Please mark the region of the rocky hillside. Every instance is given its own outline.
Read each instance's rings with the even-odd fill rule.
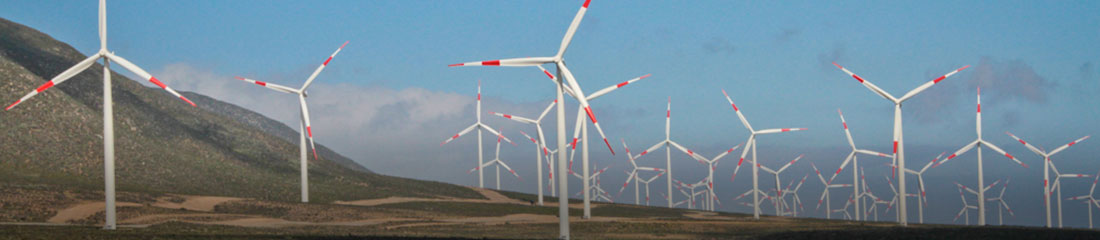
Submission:
[[[157,88],[150,88],[115,73],[112,77],[115,106],[116,168],[118,187],[123,191],[157,192],[244,197],[292,202],[298,198],[298,153],[297,132],[287,126],[248,110],[193,93],[184,94],[201,106],[196,109]],[[22,185],[46,185],[85,189],[102,189],[102,65],[96,64],[73,78],[8,111],[0,112],[0,183]],[[447,184],[407,179],[374,174],[346,158],[318,144],[321,160],[310,159],[311,200],[321,202],[399,196],[437,197],[442,196],[480,198],[478,194],[466,188]],[[85,57],[72,47],[36,30],[4,19],[0,19],[0,102],[11,103]]]

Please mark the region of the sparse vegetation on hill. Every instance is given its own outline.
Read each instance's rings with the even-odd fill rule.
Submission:
[[[112,77],[115,106],[116,166],[118,188],[124,191],[245,197],[267,200],[292,201],[299,199],[297,131],[254,112],[195,93],[183,93],[202,107],[194,108],[163,92],[114,73]],[[102,66],[97,64],[71,79],[0,115],[0,177],[0,183],[55,186],[63,189],[98,190],[103,188],[102,115]],[[322,202],[379,198],[390,196],[480,198],[479,194],[467,188],[443,183],[415,180],[375,174],[319,144],[320,160],[310,159],[311,201]],[[0,18],[0,102],[13,102],[72,65],[86,57],[70,46],[34,29]]]

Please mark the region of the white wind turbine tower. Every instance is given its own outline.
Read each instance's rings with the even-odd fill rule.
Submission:
[[[821,207],[822,203],[825,203],[826,208],[825,210],[827,219],[831,219],[831,213],[833,212],[831,208],[831,202],[829,197],[831,188],[845,188],[850,187],[854,184],[832,184],[825,180],[825,179],[820,173],[820,172],[814,163],[811,162],[811,166],[813,167],[815,173],[819,178],[821,182],[825,187],[817,205],[815,211]]]
[[[112,230],[116,228],[115,180],[114,167],[115,160],[114,147],[113,100],[110,66],[110,61],[113,61],[142,78],[147,80],[193,106],[195,104],[154,77],[136,65],[108,50],[107,45],[106,5],[105,0],[99,0],[98,29],[100,44],[100,49],[94,54],[72,66],[5,108],[5,110],[9,110],[36,95],[75,76],[91,66],[98,59],[103,59],[103,122],[104,130],[103,134],[104,154],[105,215],[106,219],[104,229]]]
[[[272,90],[285,93],[297,95],[300,106],[300,166],[301,202],[309,202],[308,173],[308,161],[306,139],[308,133],[309,147],[313,151],[314,159],[319,159],[317,154],[311,129],[310,117],[306,101],[305,100],[308,96],[307,89],[318,75],[341,50],[348,42],[346,41],[321,64],[306,80],[302,87],[297,89],[276,84],[240,77],[236,77],[237,79],[265,87]]]
[[[752,158],[753,188],[753,202],[758,203],[760,202],[758,194],[763,192],[758,189],[758,169],[760,165],[757,161],[756,154],[756,136],[759,135],[785,132],[794,131],[807,130],[807,128],[778,128],[772,129],[754,130],[723,88],[722,91],[730,105],[731,105],[741,122],[750,133],[750,135],[744,146],[745,146],[741,155],[737,166],[731,177],[731,182],[734,180],[747,154],[751,149],[753,154]],[[759,219],[760,211],[759,203],[754,205],[754,219]]]
[[[868,81],[835,63],[833,64],[852,77],[857,80],[867,88],[873,92],[890,101],[894,104],[894,128],[893,133],[894,149],[893,154],[895,159],[894,162],[900,168],[905,169],[904,146],[904,142],[902,126],[901,109],[902,103],[939,82],[969,67],[969,65],[960,68],[927,82],[903,95],[901,98],[897,98]],[[905,227],[908,223],[906,198],[901,198],[900,205],[898,212],[900,216],[899,224]],[[903,173],[899,178],[899,189],[901,194],[905,196],[906,190],[906,178]]]
[[[481,82],[478,80],[476,107],[475,112],[476,122],[451,137],[446,139],[440,144],[441,146],[450,142],[476,129],[478,138],[477,140],[478,146],[478,166],[481,166],[485,164],[483,158],[482,131],[487,131],[502,138],[512,144],[512,141],[481,121]],[[478,167],[479,183],[479,188],[484,188],[483,170]]]
[[[997,202],[998,208],[998,221],[999,219],[998,225],[1003,225],[1003,211],[1007,210],[1011,216],[1014,216],[1014,213],[1007,203],[1004,198],[1004,194],[1008,186],[1010,180],[1006,180],[1005,184],[1002,185],[1002,190],[998,196],[994,198],[987,199],[986,201]],[[1091,210],[1090,212],[1090,229],[1091,227]]]
[[[536,66],[549,63],[555,64],[560,77],[564,77],[565,81],[558,82],[556,99],[562,104],[564,100],[562,90],[568,88],[575,92],[582,108],[584,108],[589,118],[594,124],[612,153],[614,152],[599,126],[586,98],[571,71],[566,67],[563,56],[588,8],[590,0],[586,0],[575,16],[564,36],[558,52],[553,57],[535,57],[506,59],[453,64],[448,66]],[[559,192],[564,193],[559,195],[559,238],[569,239],[568,213],[567,198],[567,177],[558,178]],[[563,105],[558,105],[557,112],[557,149],[565,149],[565,114]],[[564,155],[558,154],[558,173],[566,171],[566,160]]]
[[[674,141],[670,137],[670,131],[671,101],[671,97],[669,97],[666,112],[666,124],[665,128],[666,138],[638,154],[637,158],[638,158],[656,150],[663,146],[665,147],[666,155],[666,166],[665,170],[668,175],[667,177],[668,195],[672,196],[673,178],[671,164],[671,151],[670,147],[674,147],[689,155],[696,160],[705,159]],[[670,208],[674,207],[671,197],[668,202],[668,207]]]
[[[549,104],[539,116],[538,118],[534,119],[501,113],[489,112],[490,115],[495,115],[522,123],[533,124],[536,128],[536,132],[538,139],[532,138],[524,132],[520,131],[523,135],[528,137],[535,145],[537,174],[536,177],[538,198],[537,202],[540,206],[544,205],[543,196],[542,167],[541,159],[543,158],[543,154],[549,155],[549,152],[545,145],[545,139],[541,124],[542,119],[550,112],[557,102],[556,100]]]
[[[1043,157],[1044,167],[1044,177],[1043,181],[1044,185],[1044,202],[1046,213],[1047,226],[1049,229],[1052,225],[1050,199],[1050,195],[1056,190],[1060,199],[1061,197],[1060,184],[1056,185],[1051,183],[1049,180],[1050,173],[1053,169],[1056,179],[1054,183],[1059,183],[1059,179],[1064,175],[1067,177],[1073,177],[1078,174],[1060,174],[1054,164],[1050,157],[1090,137],[1087,135],[1055,149],[1049,152],[1036,147],[1009,132],[1005,133],[1024,145],[1030,150]],[[1061,200],[1058,199],[1059,227],[1062,227],[1061,220]]]
[[[584,120],[586,108],[578,108],[572,145],[572,149],[569,166],[570,173],[572,173],[572,161],[575,154],[578,141],[582,142],[582,173],[586,176],[581,179],[589,178],[588,175],[589,164],[587,124]],[[585,102],[590,102],[601,96],[623,87],[629,84],[651,76],[649,73],[617,84],[606,87],[587,96]],[[583,206],[583,219],[591,218],[590,197],[588,193],[591,189],[590,182],[583,182],[584,191]],[[560,80],[541,66],[536,66],[554,82],[558,82]],[[578,95],[573,91],[567,89],[566,93],[579,100],[581,95]],[[597,130],[603,135],[597,124]],[[610,151],[614,156],[614,150]],[[608,143],[605,137],[604,142]],[[610,145],[607,146],[611,149]]]
[[[977,170],[978,186],[984,186],[984,170],[982,156],[982,148],[986,147],[997,152],[1014,161],[1027,169],[1028,166],[995,145],[986,141],[982,138],[981,103],[980,86],[977,90],[976,132],[977,134],[977,139],[961,148],[938,164],[942,164],[964,153],[977,146],[977,160],[978,166]],[[985,216],[985,192],[986,188],[981,188],[978,194],[978,225],[982,226],[986,225]],[[902,165],[898,167],[904,168]]]
[[[842,122],[848,142],[852,149],[852,150],[841,165],[834,174],[832,178],[830,178],[826,185],[832,182],[837,175],[851,162],[853,166],[853,169],[859,169],[858,160],[858,154],[863,154],[883,157],[892,158],[894,156],[874,151],[857,148],[854,142],[845,119],[840,109],[837,109],[838,113]],[[860,195],[859,184],[859,174],[854,170],[852,171],[853,187],[853,191],[857,196]],[[862,211],[861,202],[856,200],[854,208],[857,210]],[[855,220],[860,220],[860,214],[855,214]]]
[[[1088,208],[1089,228],[1092,230],[1093,226],[1092,207],[1100,208],[1100,201],[1093,197],[1097,183],[1100,182],[1100,172],[1098,172],[1091,187],[1088,195],[1073,197],[1065,199],[1068,200],[1085,200],[1084,202]],[[1012,213],[1009,208],[1010,214]],[[1003,189],[1002,191],[1002,197],[1003,195]],[[1007,209],[1007,204],[1005,206]]]
[[[647,171],[658,172],[657,176],[662,175],[665,171],[664,169],[649,167],[639,167],[635,161],[635,157],[631,153],[630,149],[624,139],[621,139],[624,149],[627,154],[629,163],[631,164],[632,169],[628,173],[628,177],[625,181],[617,196],[621,195],[624,190],[625,190],[632,180],[634,181],[635,205],[640,205],[640,198],[639,183],[645,181],[640,179],[640,171]],[[649,193],[648,195],[648,182],[646,182],[646,201],[648,206]],[[656,177],[652,178],[655,179]]]
[[[489,166],[496,165],[496,190],[501,190],[500,167],[502,166],[518,179],[521,180],[523,179],[512,169],[505,163],[500,159],[500,150],[501,140],[505,138],[502,133],[498,135],[495,154],[495,158],[487,162],[482,163],[477,167],[471,169],[466,173],[469,174],[475,171],[480,171],[485,168]]]
[[[903,172],[911,174],[916,175],[918,179],[919,195],[918,213],[919,217],[919,223],[923,224],[923,208],[928,205],[924,182],[923,181],[923,175],[928,169],[933,168],[938,161],[946,152],[939,155],[934,159],[928,163],[918,171],[914,171],[907,168],[902,170]],[[897,169],[896,165],[886,164],[895,169]]]

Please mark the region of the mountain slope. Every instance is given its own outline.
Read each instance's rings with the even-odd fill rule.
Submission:
[[[299,139],[299,132],[280,122],[262,115],[253,111],[200,94],[189,92],[180,93],[194,102],[202,109],[231,119],[235,121],[258,129],[263,132],[273,135],[293,144],[298,143]],[[344,156],[339,154],[318,142],[317,147],[317,152],[320,157],[326,160],[332,161],[344,167],[354,170],[366,172],[370,173],[370,170],[350,159]]]
[[[122,191],[162,192],[258,198],[270,200],[293,201],[298,199],[298,146],[296,137],[291,141],[276,135],[286,135],[287,126],[264,127],[274,121],[253,112],[193,93],[186,94],[204,107],[194,108],[157,88],[149,88],[116,73],[112,75],[115,106],[116,170],[118,187]],[[86,189],[102,189],[102,65],[96,64],[73,78],[8,111],[0,112],[0,182],[12,184],[43,184]],[[349,166],[350,160],[320,146],[321,160],[311,159],[309,164],[312,201],[322,202],[399,196],[480,198],[477,193],[467,188],[447,184],[399,178],[370,173],[365,168]],[[0,101],[12,102],[85,57],[70,46],[36,30],[0,18]],[[273,135],[260,128],[276,129],[285,133]],[[241,123],[245,118],[265,125]]]

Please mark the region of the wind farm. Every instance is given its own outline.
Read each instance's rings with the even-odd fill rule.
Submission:
[[[124,3],[106,0],[65,2],[51,1],[16,2],[0,10],[0,99],[11,102],[0,115],[0,235],[17,239],[183,239],[206,238],[261,239],[359,239],[363,238],[462,239],[798,239],[830,238],[983,239],[1100,239],[1092,218],[1100,148],[1089,147],[1087,140],[1097,129],[1100,76],[1096,49],[1083,47],[1100,40],[1092,33],[1100,3],[1082,2],[1057,5],[1031,3],[865,2],[816,3],[672,2],[567,1],[561,2],[290,2],[156,1]],[[984,164],[984,150],[992,150],[1012,162]],[[672,98],[677,98],[677,125],[671,122]],[[853,15],[836,13],[867,7],[874,10]],[[111,17],[111,48],[107,43],[107,12]],[[664,132],[659,130],[661,105],[665,105]],[[867,90],[846,83],[839,70]],[[867,95],[867,91],[892,103],[887,106]],[[912,89],[896,97],[891,89]],[[666,157],[645,157],[663,149]],[[128,71],[112,72],[111,62]]]

